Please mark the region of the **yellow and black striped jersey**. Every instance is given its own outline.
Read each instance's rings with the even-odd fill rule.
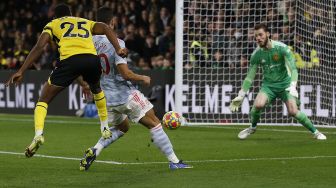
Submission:
[[[63,60],[71,56],[78,54],[92,54],[97,55],[96,50],[93,43],[92,36],[92,28],[96,22],[82,18],[77,17],[65,16],[67,17],[58,18],[53,20],[46,25],[41,33],[45,32],[49,34],[56,43],[58,45],[58,49],[60,54],[60,60]]]

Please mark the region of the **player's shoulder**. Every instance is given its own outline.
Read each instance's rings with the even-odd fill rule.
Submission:
[[[46,27],[50,27],[53,26],[57,21],[58,23],[57,19],[53,19],[47,23],[46,26]]]
[[[52,26],[58,24],[60,24],[64,22],[72,22],[73,19],[74,21],[73,17],[67,16],[64,17],[56,18],[50,21],[49,21],[47,25],[51,25]]]
[[[86,21],[84,22],[92,21],[85,18],[80,17],[68,16],[63,16],[65,17],[57,18],[53,20],[52,21],[56,23],[57,22],[69,22],[73,23],[80,22]]]
[[[261,48],[259,46],[252,52],[251,57],[254,57],[258,55],[258,54],[261,50]]]
[[[113,46],[109,41],[107,37],[105,36],[107,35],[95,35],[94,34],[93,39],[95,42],[107,43],[112,46]],[[121,39],[118,38],[118,42],[121,47],[124,48],[125,46],[125,41]]]
[[[104,35],[95,35],[91,38],[93,38],[93,42],[95,47],[98,51],[105,49],[109,49],[108,48],[110,49],[110,46],[112,46],[109,42],[106,36]]]
[[[278,41],[272,40],[272,46],[276,48],[287,48],[288,47],[285,43]]]
[[[93,22],[93,21],[85,18],[79,17],[72,17],[72,18],[77,20],[78,21],[84,21],[89,22],[87,21]]]
[[[93,38],[93,40],[99,42],[99,41],[102,42],[106,40],[108,40],[106,36],[104,35],[94,35]]]

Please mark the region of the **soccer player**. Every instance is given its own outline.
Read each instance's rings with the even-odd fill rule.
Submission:
[[[103,92],[101,89],[99,80],[101,74],[100,61],[93,43],[92,38],[92,34],[106,35],[108,39],[115,47],[118,54],[123,57],[127,55],[127,49],[121,48],[114,32],[109,26],[104,23],[96,22],[81,18],[71,16],[70,8],[64,4],[60,4],[55,7],[55,19],[48,23],[44,28],[36,44],[31,51],[20,69],[10,77],[5,86],[12,84],[18,85],[23,78],[23,74],[31,64],[37,60],[42,53],[45,45],[50,42],[54,41],[58,46],[58,50],[60,54],[60,61],[57,65],[44,85],[40,96],[35,108],[34,115],[35,131],[35,135],[31,144],[26,148],[25,155],[28,157],[32,157],[44,142],[43,132],[45,119],[47,112],[48,105],[57,94],[72,83],[77,77],[82,76],[84,80],[88,83],[91,91],[94,97],[100,119],[102,136],[105,138],[111,137],[111,133],[109,130],[107,118],[106,100]]]
[[[286,105],[289,115],[293,117],[311,132],[312,132],[315,138],[319,140],[326,140],[326,136],[317,130],[311,121],[303,112],[299,111],[297,106],[298,98],[298,93],[296,89],[298,74],[295,64],[295,60],[288,46],[283,43],[269,39],[270,35],[267,25],[261,24],[255,26],[255,38],[259,47],[255,49],[250,59],[250,65],[248,73],[243,82],[241,90],[239,92],[237,97],[233,99],[230,105],[230,109],[234,112],[237,111],[243,100],[253,81],[259,66],[261,66],[263,71],[263,79],[261,87],[250,113],[251,122],[251,126],[241,131],[237,136],[241,139],[245,139],[250,135],[256,132],[257,124],[259,121],[261,112],[266,105],[272,103],[276,98],[280,98]]]
[[[140,82],[147,86],[150,85],[150,77],[143,75],[136,74],[128,68],[126,59],[119,56],[115,51],[115,49],[110,43],[104,35],[93,36],[95,46],[99,55],[101,58],[101,64],[104,69],[101,79],[101,86],[106,95],[109,121],[111,125],[110,129],[112,133],[112,137],[107,139],[100,138],[94,147],[88,148],[85,152],[84,157],[80,162],[80,170],[88,170],[91,164],[101,152],[104,149],[124,135],[129,130],[129,120],[140,123],[149,129],[153,142],[169,160],[169,169],[192,168],[192,166],[186,164],[179,160],[175,154],[170,140],[164,131],[159,120],[156,116],[152,105],[143,94],[134,87],[130,81]],[[111,9],[107,7],[100,7],[97,12],[97,21],[112,25],[112,20],[113,14]],[[125,45],[124,40],[119,40],[120,46],[124,47]]]

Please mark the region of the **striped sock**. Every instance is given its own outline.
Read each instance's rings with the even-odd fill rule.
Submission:
[[[179,161],[173,150],[173,147],[167,135],[164,131],[160,123],[156,126],[154,127],[150,130],[150,134],[151,132],[153,142],[161,151],[167,158],[170,161],[174,163],[178,163]]]
[[[96,152],[96,156],[98,156],[101,152],[103,149],[104,148],[108,147],[111,144],[117,140],[124,135],[124,133],[116,128],[116,127],[112,126],[114,127],[110,127],[110,131],[112,132],[112,137],[107,139],[101,138],[99,140],[95,146],[93,147],[97,149]]]

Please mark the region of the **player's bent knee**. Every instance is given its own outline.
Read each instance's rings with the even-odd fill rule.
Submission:
[[[38,101],[40,102],[44,102],[48,104],[49,104],[58,93],[64,89],[63,87],[60,87],[48,84],[47,82],[43,87]]]
[[[266,103],[256,103],[254,104],[255,108],[259,110],[264,108],[265,104]]]
[[[115,127],[119,130],[124,133],[128,132],[129,128],[129,125],[127,117],[124,121],[117,125]]]
[[[92,84],[88,85],[90,86],[90,89],[93,94],[97,94],[101,92],[102,91],[99,83],[97,84]]]
[[[298,113],[298,109],[296,105],[296,102],[294,101],[288,101],[286,104],[288,112],[288,113],[290,116],[294,116]]]
[[[155,124],[155,126],[159,124],[160,122],[161,124],[161,122],[157,116],[155,114],[155,110],[154,112],[153,108],[149,110],[145,115],[146,117],[150,118],[152,122],[155,122],[152,124]]]
[[[143,125],[149,129],[153,128],[162,122],[158,121],[157,121],[150,117],[146,115],[147,116],[143,116],[145,117],[141,118],[139,122]]]
[[[129,129],[129,126],[122,126],[117,128],[119,129],[119,130],[124,133],[127,133]]]
[[[294,115],[295,117],[298,112],[298,110],[294,109],[288,109],[288,113],[289,115],[294,117]]]

